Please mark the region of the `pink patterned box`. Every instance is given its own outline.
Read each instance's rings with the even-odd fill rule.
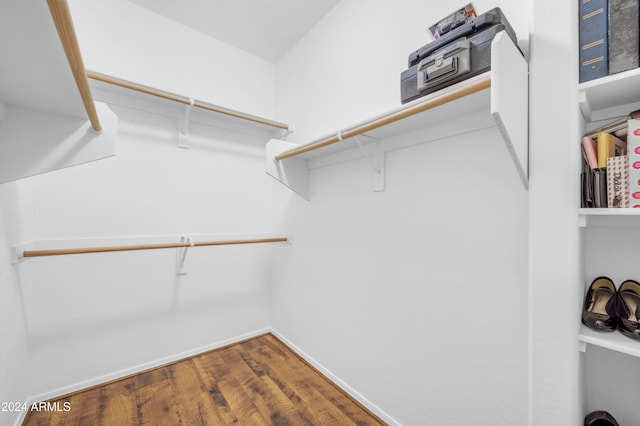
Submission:
[[[629,203],[631,208],[640,208],[640,119],[630,119],[628,122],[627,145],[627,149],[629,165]]]

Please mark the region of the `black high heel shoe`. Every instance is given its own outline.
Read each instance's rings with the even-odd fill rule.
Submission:
[[[640,340],[640,283],[633,280],[627,280],[622,283],[618,291],[618,304],[617,311],[619,319],[618,327],[621,333],[631,338]]]
[[[619,426],[618,422],[608,412],[604,411],[595,411],[589,414],[585,417],[584,426]]]
[[[593,280],[587,292],[584,303],[582,315],[582,322],[589,327],[601,331],[614,331],[618,324],[616,288],[614,284],[610,278],[602,276]]]

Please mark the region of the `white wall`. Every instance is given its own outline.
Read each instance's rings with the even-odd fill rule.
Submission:
[[[571,425],[584,423],[584,414],[581,393],[579,352],[577,346],[580,307],[582,302],[582,282],[578,282],[576,271],[580,270],[580,250],[576,209],[579,204],[579,151],[576,144],[580,136],[576,88],[578,83],[577,30],[577,2],[557,2],[550,0],[534,0],[533,5],[532,34],[530,52],[530,231],[531,328],[530,332],[533,367],[531,401],[532,425]]]
[[[24,302],[18,278],[15,271],[11,266],[11,259],[8,233],[9,229],[8,224],[4,219],[4,208],[0,208],[0,325],[0,342],[0,401],[8,403],[24,403],[28,397],[27,388],[27,333],[24,312]],[[7,200],[18,202],[15,191],[16,184],[0,186],[0,199],[3,203]],[[13,424],[15,420],[22,413],[18,411],[4,411],[0,411],[0,425],[6,425]]]
[[[175,276],[175,250],[163,250],[30,259],[4,271],[0,299],[10,301],[15,308],[2,314],[25,319],[22,334],[19,321],[14,330],[1,330],[11,342],[27,337],[29,374],[10,378],[8,396],[45,398],[112,378],[185,354],[268,328],[268,278],[272,266],[269,245],[191,248],[186,261],[187,276]],[[6,246],[16,246],[34,240],[42,247],[128,244],[163,239],[174,242],[180,234],[201,239],[218,239],[225,236],[269,233],[272,229],[271,183],[264,171],[264,145],[271,134],[253,127],[230,126],[222,120],[207,120],[207,125],[192,122],[188,150],[176,148],[177,124],[175,108],[163,107],[152,113],[120,105],[110,105],[119,119],[116,157],[25,179],[7,196],[0,197],[0,209],[6,213]],[[72,11],[87,68],[250,113],[272,117],[274,109],[274,66],[124,1],[73,2]],[[24,359],[24,350],[7,351],[6,360]],[[23,305],[16,303],[21,292]]]
[[[26,352],[19,342],[29,339],[32,375],[20,389],[21,368],[10,372],[8,398],[53,393],[270,325],[394,419],[405,424],[479,424],[485,415],[494,424],[526,424],[527,415],[527,296],[528,198],[496,133],[489,130],[387,153],[386,192],[370,192],[368,163],[359,160],[312,171],[310,203],[271,183],[264,174],[263,139],[196,125],[192,150],[175,149],[175,119],[114,107],[121,124],[117,158],[23,180],[14,193],[0,186],[6,247],[34,239],[107,241],[110,236],[206,233],[211,234],[280,231],[295,234],[294,246],[277,248],[272,282],[271,250],[265,246],[193,250],[189,255],[187,277],[175,278],[172,252],[149,252],[28,260],[2,279],[2,300],[19,301],[22,290],[24,313],[14,307],[2,314],[26,319],[26,332],[2,329],[3,337],[20,345],[0,355],[18,365]],[[410,52],[427,42],[425,27],[452,9],[445,2],[344,0],[275,66],[198,34],[126,1],[93,1],[71,2],[86,65],[90,69],[233,108],[296,123],[297,131],[288,140],[303,142],[399,105],[399,76]],[[537,373],[533,391],[534,424],[571,424],[577,417],[567,404],[576,381],[570,355],[576,332],[569,326],[545,336],[556,324],[537,313],[534,334]],[[568,263],[545,284],[546,271],[558,266],[557,232],[574,241],[568,212],[557,225],[547,228],[557,209],[543,204],[556,189],[550,162],[544,151],[552,141],[535,129],[532,186],[536,213],[530,229],[537,230],[534,264],[533,281],[552,291],[575,266]],[[533,127],[563,134],[565,111],[573,107],[573,96],[565,92],[567,102],[548,102],[550,93],[563,93],[564,79],[544,88],[557,74],[544,66],[550,60],[570,66],[570,41],[556,42],[554,23],[570,21],[569,10],[538,26],[536,78],[531,87],[542,95],[532,97]],[[480,12],[501,5],[527,51],[529,25],[526,6],[515,0],[474,1]],[[556,301],[551,291],[536,303],[558,313],[572,302],[573,289]],[[433,161],[462,153],[457,165],[473,174],[452,176],[445,162]],[[534,11],[538,22],[545,22],[555,5],[542,0]],[[445,175],[457,192],[439,185]],[[477,168],[477,159],[488,161],[492,167]]]
[[[275,93],[275,66],[257,57],[214,39],[126,0],[71,0],[70,6],[84,61],[87,69],[222,106],[261,116],[273,118]]]
[[[189,275],[178,277],[175,273],[175,250],[161,250],[28,259],[18,266],[19,272],[30,279],[21,280],[32,359],[29,395],[57,393],[101,379],[112,377],[156,361],[264,329],[268,326],[266,276],[270,270],[269,246],[190,248],[185,265]],[[196,124],[191,129],[191,149],[176,148],[176,119],[114,106],[120,121],[117,157],[31,178],[35,235],[41,247],[135,244],[145,242],[145,236],[170,236],[164,241],[175,242],[180,234],[198,239],[219,239],[226,234],[268,233],[271,229],[270,183],[263,170],[263,147],[265,138]]]
[[[387,420],[407,424],[477,424],[518,425],[527,423],[528,386],[527,297],[528,198],[495,128],[386,153],[386,191],[371,192],[369,163],[361,159],[312,170],[310,203],[274,184],[274,227],[295,235],[292,249],[278,253],[274,283],[273,324],[277,331],[380,410]],[[343,0],[277,66],[277,114],[292,115],[298,131],[289,139],[303,143],[399,105],[399,77],[410,51],[426,43],[423,28],[451,10],[440,2],[402,1],[398,2]],[[528,35],[527,13],[518,2],[503,2],[505,12],[521,38]],[[482,12],[494,4],[475,2]]]

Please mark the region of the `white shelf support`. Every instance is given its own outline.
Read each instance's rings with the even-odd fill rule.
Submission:
[[[578,225],[580,228],[584,228],[587,227],[587,217],[584,215],[580,215],[578,218]]]
[[[193,98],[189,98],[189,104],[184,106],[184,114],[180,116],[178,126],[179,126],[178,135],[178,139],[177,146],[180,148],[189,149],[189,144],[188,140],[189,134],[190,118],[191,112],[195,105],[195,101]]]
[[[16,265],[20,263],[24,260],[23,251],[24,251],[23,247],[12,247],[11,252],[11,263],[12,265]]]
[[[592,109],[591,104],[587,95],[585,91],[578,91],[578,103],[583,116],[586,120],[590,121],[592,116]]]
[[[266,173],[274,178],[305,199],[310,201],[309,178],[307,160],[296,158],[289,158],[285,161],[279,161],[275,159],[276,155],[294,148],[298,146],[296,144],[276,139],[271,139],[266,146]]]
[[[528,64],[518,49],[505,32],[498,33],[492,42],[491,57],[492,66],[491,73],[491,113],[502,136],[524,186],[528,189]]]
[[[281,140],[286,140],[287,137],[295,131],[295,127],[293,123],[289,123],[287,126],[287,129],[283,130],[283,131],[277,138]]]
[[[586,343],[582,341],[579,341],[578,344],[578,350],[583,353],[587,352],[586,351]]]
[[[189,248],[194,247],[195,243],[191,237],[186,237],[182,236],[180,242],[183,243],[185,242],[189,243],[189,246],[181,247],[176,248],[176,275],[180,276],[187,275],[184,266],[187,254]]]
[[[384,182],[385,184],[384,175],[384,152],[380,148],[379,141],[363,134],[361,135],[357,135],[353,137],[356,142],[361,153],[370,163],[372,170],[372,188],[374,192],[381,192],[385,190]],[[373,153],[368,153],[365,149],[360,139],[362,137],[367,137],[375,141],[374,144],[375,148]],[[341,141],[342,141],[341,131],[338,136]]]

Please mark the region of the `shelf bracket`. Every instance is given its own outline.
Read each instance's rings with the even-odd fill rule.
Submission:
[[[578,226],[581,228],[585,228],[587,225],[587,220],[586,216],[581,214],[581,215],[578,216]]]
[[[495,36],[491,44],[491,114],[503,139],[525,189],[528,189],[529,162],[528,119],[528,64],[516,46],[503,30]]]
[[[194,247],[194,242],[192,237],[181,237],[181,242],[186,242],[190,245],[185,247],[180,247],[176,249],[176,275],[179,276],[187,275],[184,266],[188,250],[190,247]]]
[[[295,144],[277,139],[271,139],[266,146],[266,173],[308,201],[310,200],[309,175],[307,160],[296,157],[292,157],[279,161],[275,159],[276,155],[299,146]]]
[[[193,98],[189,98],[189,104],[184,106],[184,113],[180,116],[179,121],[178,139],[177,146],[180,148],[189,149],[189,144],[188,140],[189,134],[190,116],[191,112],[195,105],[195,101]]]
[[[590,102],[586,93],[583,89],[578,92],[578,103],[583,116],[587,121],[591,121],[592,113],[592,108]]]
[[[288,126],[286,130],[282,130],[284,131],[278,136],[278,139],[282,140],[286,140],[286,139],[288,136],[289,135],[295,131],[295,127],[294,127],[293,123],[288,123],[287,126]]]
[[[24,250],[24,246],[17,246],[11,248],[11,263],[12,265],[16,265],[26,260],[24,256],[23,257]]]
[[[384,152],[380,149],[378,140],[367,135],[361,134],[353,137],[359,148],[362,154],[369,162],[372,168],[372,188],[374,192],[381,192],[385,190],[385,185],[384,172],[385,168],[384,157]],[[368,153],[364,148],[360,138],[364,136],[373,140],[375,148],[373,153]],[[337,135],[339,141],[343,141],[342,134],[340,130]]]
[[[586,351],[586,342],[582,341],[579,341],[578,344],[578,348],[580,352],[585,353]]]

